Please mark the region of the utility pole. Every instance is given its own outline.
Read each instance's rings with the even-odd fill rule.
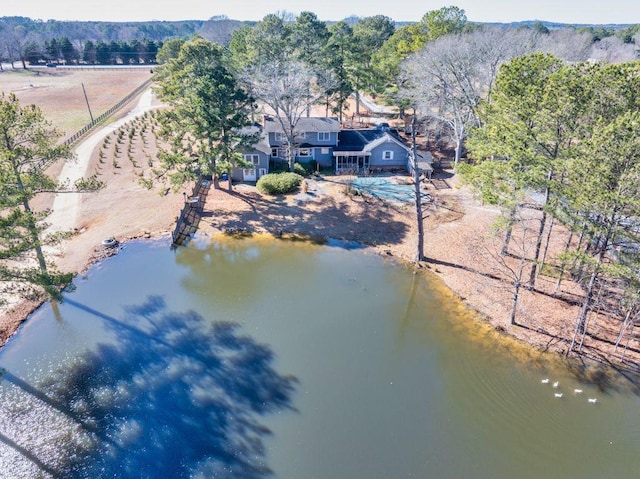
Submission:
[[[414,107],[412,122],[412,151],[411,155],[412,161],[413,177],[415,193],[416,217],[418,232],[418,240],[416,256],[416,263],[420,262],[424,260],[424,233],[422,207],[422,197],[420,185],[420,172],[417,159],[416,134],[416,112]]]
[[[94,122],[88,99],[85,88],[84,83],[81,83],[85,99],[88,109],[91,121],[91,124],[95,123]]]

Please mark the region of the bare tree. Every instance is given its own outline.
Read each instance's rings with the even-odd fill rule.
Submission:
[[[444,36],[436,41],[429,43],[420,51],[408,58],[403,65],[403,75],[405,79],[403,96],[419,107],[424,114],[445,124],[455,145],[455,163],[459,161],[469,129],[479,123],[476,110],[480,100],[487,99],[500,65],[511,58],[524,54],[535,47],[536,32],[487,28],[464,34]]]
[[[519,210],[513,218],[514,223],[510,225],[511,231],[511,254],[507,255],[502,254],[498,234],[494,242],[490,241],[486,243],[484,250],[487,257],[487,264],[491,265],[491,273],[503,279],[503,287],[509,288],[511,292],[509,319],[511,325],[517,325],[516,319],[521,308],[520,304],[523,286],[526,288],[527,282],[525,271],[530,262],[534,247],[539,223],[539,219],[523,210]],[[496,224],[496,233],[500,233],[505,224]]]
[[[274,114],[276,120],[282,128],[285,138],[283,149],[290,170],[293,171],[295,156],[295,150],[299,143],[300,137],[296,127],[299,121],[306,113],[311,105],[317,102],[321,96],[314,87],[315,78],[311,69],[302,63],[294,61],[282,61],[263,65],[246,70],[244,74],[244,80],[249,86],[252,93],[260,101]]]
[[[537,50],[544,53],[550,53],[554,56],[569,62],[581,62],[590,59],[593,43],[591,34],[584,32],[579,32],[572,28],[564,28],[562,29],[554,30],[545,35],[541,35],[537,38],[536,47]]]
[[[613,36],[607,37],[593,44],[590,55],[591,58],[602,63],[618,63],[631,62],[637,60],[637,48],[636,44],[624,43],[620,38]]]
[[[33,49],[38,39],[35,33],[31,32],[24,25],[18,25],[12,28],[10,27],[6,28],[5,34],[6,44],[9,56],[9,60],[14,68],[14,61],[20,61],[24,70],[27,69],[26,61],[30,51]]]

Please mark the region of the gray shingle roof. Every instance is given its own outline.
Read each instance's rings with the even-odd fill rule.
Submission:
[[[391,140],[396,142],[408,149],[408,148],[392,130],[381,128],[369,128],[371,129],[340,130],[338,137],[338,146],[334,149],[337,151],[362,151],[376,143],[386,140]]]
[[[338,132],[340,129],[340,124],[337,118],[333,117],[304,117],[299,119],[297,124],[295,130],[301,132]],[[276,118],[266,117],[264,123],[264,129],[266,133],[277,132],[283,132],[280,122]]]

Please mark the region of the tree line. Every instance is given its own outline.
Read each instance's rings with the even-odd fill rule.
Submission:
[[[188,38],[199,35],[212,41],[224,45],[230,41],[231,33],[245,23],[220,16],[205,21],[199,20],[167,22],[163,21],[139,22],[75,22],[50,20],[44,21],[21,17],[0,17],[0,62],[19,63],[23,68],[44,61],[84,62],[103,64],[137,62],[146,62],[167,38]]]
[[[474,164],[461,166],[458,170],[484,201],[500,206],[504,216],[501,223],[504,240],[500,256],[510,255],[516,260],[509,273],[514,288],[511,321],[515,324],[520,288],[534,289],[541,268],[557,277],[556,295],[563,280],[569,278],[579,285],[583,293],[571,343],[566,353],[581,348],[588,334],[590,318],[600,313],[618,320],[619,330],[616,345],[628,338],[640,315],[640,113],[640,67],[637,62],[607,64],[587,62],[566,63],[550,54],[534,53],[515,58],[501,66],[489,99],[480,101],[477,108],[479,123],[469,134],[468,145]],[[565,246],[564,252],[549,263],[545,252],[557,235]],[[532,214],[530,210],[540,208],[539,214]],[[538,194],[539,200],[531,200],[534,193]]]
[[[95,42],[88,40],[82,45],[81,49],[76,48],[66,36],[58,39],[54,38],[46,41],[41,45],[32,44],[27,53],[27,62],[31,65],[40,65],[48,63],[63,64],[113,65],[118,64],[126,65],[135,64],[155,64],[158,50],[162,47],[162,41],[145,40],[141,41],[133,40],[129,43],[124,41],[118,42],[113,41],[108,43],[101,41]]]

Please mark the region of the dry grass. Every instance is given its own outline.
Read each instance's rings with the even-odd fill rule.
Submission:
[[[84,85],[94,119],[107,110],[152,76],[149,69],[121,70],[91,69],[38,69],[30,70],[6,70],[0,73],[0,92],[15,94],[22,104],[34,104],[40,108],[48,120],[66,136],[70,136],[90,122],[90,118],[82,87]]]

